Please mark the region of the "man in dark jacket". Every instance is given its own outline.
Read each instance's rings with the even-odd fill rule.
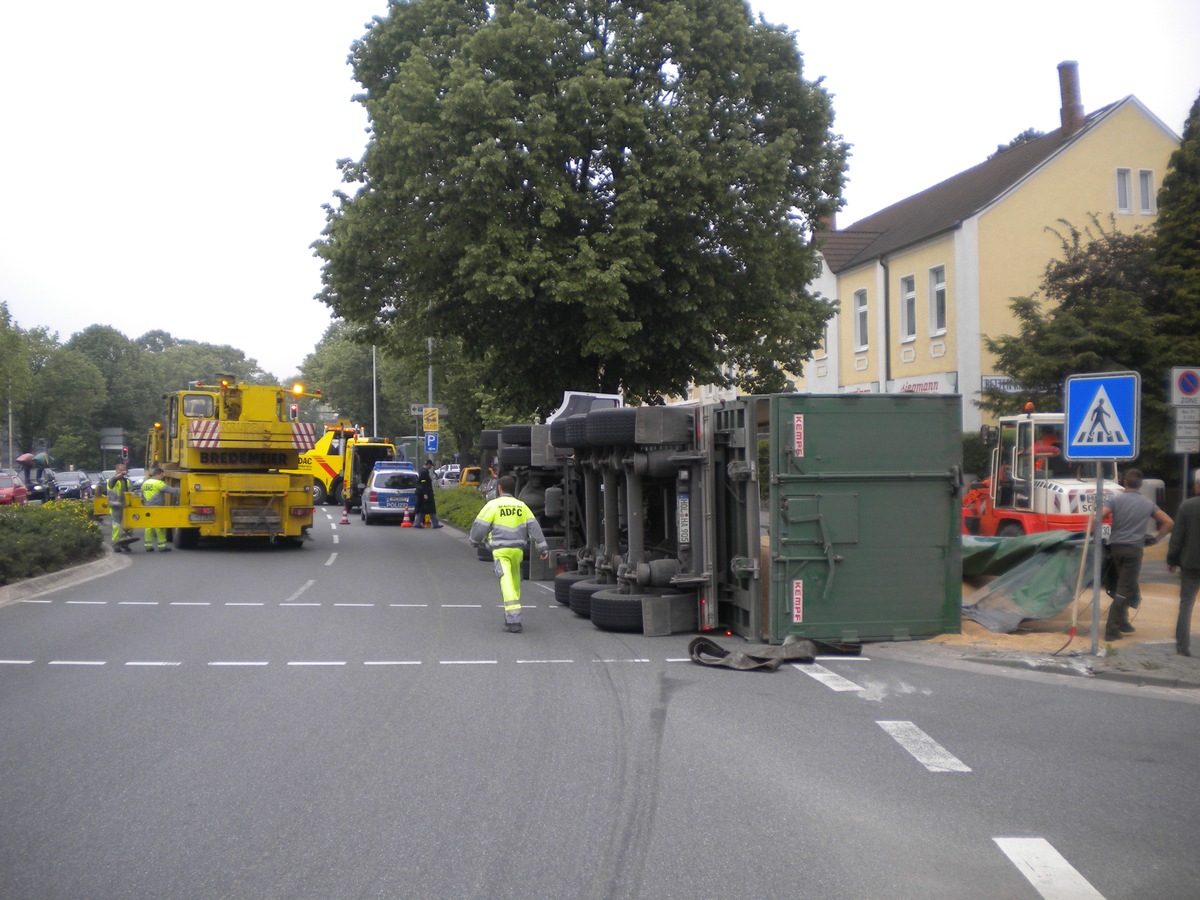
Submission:
[[[1200,469],[1196,469],[1192,483],[1193,497],[1184,501],[1179,507],[1166,558],[1169,569],[1173,574],[1178,568],[1180,574],[1180,603],[1176,631],[1177,654],[1190,657],[1190,626],[1192,609],[1200,586]]]
[[[425,517],[429,515],[432,528],[441,528],[436,509],[436,502],[434,494],[433,461],[428,458],[419,474],[417,493],[416,521],[414,527],[423,529]]]

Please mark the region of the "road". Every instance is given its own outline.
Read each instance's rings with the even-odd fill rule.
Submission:
[[[1193,783],[1200,755],[1200,693],[942,668],[882,657],[834,658],[768,673],[701,667],[686,660],[689,635],[651,638],[602,632],[554,602],[551,584],[525,583],[525,633],[505,634],[495,578],[457,532],[339,525],[334,510],[319,509],[313,539],[304,549],[222,546],[134,557],[119,572],[0,609],[0,896],[7,898],[111,897],[464,898],[889,897],[893,898],[1194,897],[1200,878]]]

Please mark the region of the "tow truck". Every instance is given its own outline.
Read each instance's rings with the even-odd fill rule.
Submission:
[[[358,506],[367,477],[377,461],[396,460],[396,447],[389,439],[367,436],[361,427],[354,426],[349,420],[341,419],[334,423],[326,425],[324,434],[318,439],[314,447],[300,456],[297,466],[286,473],[311,476],[314,506],[329,503],[341,505],[349,497],[353,506]],[[345,491],[348,483],[351,490]]]
[[[1009,537],[1056,530],[1083,532],[1096,508],[1096,465],[1103,465],[1103,493],[1120,492],[1114,462],[1067,462],[1062,453],[1064,414],[1060,412],[1036,412],[1028,403],[1023,414],[1000,417],[997,425],[984,425],[981,431],[983,442],[992,446],[988,476],[984,480],[972,483],[962,500],[962,533],[971,535]]]

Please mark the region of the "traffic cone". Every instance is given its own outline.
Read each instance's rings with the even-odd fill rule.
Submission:
[[[348,512],[346,508],[343,506],[342,517],[339,524],[349,524]]]
[[[413,528],[412,515],[412,511],[406,506],[401,525],[402,528]]]

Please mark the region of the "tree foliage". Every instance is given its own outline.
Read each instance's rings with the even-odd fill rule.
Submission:
[[[14,416],[10,437],[13,458],[24,452],[49,451],[55,465],[94,469],[101,465],[100,429],[121,428],[134,460],[142,458],[146,433],[162,411],[162,394],[185,387],[190,380],[213,380],[219,372],[256,383],[277,383],[276,379],[233,346],[208,344],[176,338],[163,331],[153,331],[133,340],[107,325],[92,325],[62,343],[57,335],[40,326],[25,331],[12,319],[5,304],[0,305],[0,391],[4,391]]]
[[[1081,230],[1063,222],[1062,256],[1049,262],[1042,279],[1040,296],[1013,298],[1011,307],[1018,324],[1018,333],[984,338],[987,349],[996,356],[996,370],[1013,378],[1021,386],[1018,393],[985,390],[979,406],[995,414],[1015,413],[1029,400],[1042,410],[1060,410],[1066,378],[1072,374],[1129,370],[1141,373],[1141,465],[1148,470],[1171,475],[1167,383],[1171,366],[1196,364],[1185,347],[1196,334],[1180,335],[1175,330],[1181,312],[1168,301],[1169,293],[1156,264],[1158,241],[1148,232],[1122,233],[1113,226],[1106,230],[1094,216],[1090,227]]]
[[[1200,365],[1200,96],[1198,96],[1186,121],[1180,146],[1172,155],[1159,193],[1153,263],[1155,275],[1162,288],[1156,312],[1166,351],[1174,365]]]
[[[752,19],[743,0],[623,2],[616,0],[414,0],[395,4],[352,49],[351,58],[371,122],[372,140],[360,162],[342,161],[344,179],[357,193],[339,194],[315,249],[324,262],[322,298],[340,317],[364,329],[365,338],[412,354],[438,327],[470,362],[488,373],[488,391],[497,403],[526,413],[553,408],[563,388],[621,390],[634,399],[684,392],[689,382],[724,383],[731,365],[749,390],[782,386],[785,369],[799,374],[832,311],[803,292],[817,270],[810,233],[839,206],[846,147],[833,133],[830,98],[818,84],[805,81],[792,35]]]

